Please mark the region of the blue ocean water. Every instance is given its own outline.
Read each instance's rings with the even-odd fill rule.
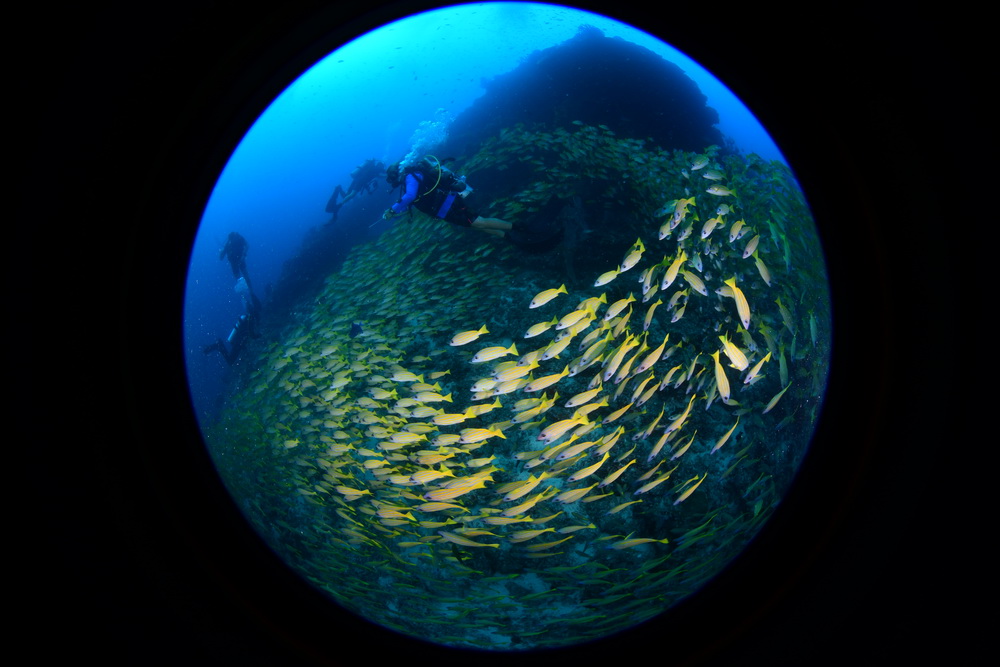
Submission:
[[[202,355],[201,348],[227,335],[244,309],[229,265],[218,256],[229,232],[237,231],[248,240],[247,269],[257,296],[269,304],[268,291],[308,262],[301,250],[319,235],[338,253],[384,228],[379,215],[396,197],[385,188],[345,203],[337,222],[330,225],[325,206],[337,184],[347,188],[353,168],[372,157],[388,164],[405,156],[419,137],[447,130],[447,122],[462,112],[484,93],[484,82],[515,69],[528,55],[570,40],[584,24],[646,48],[681,68],[697,85],[720,116],[719,129],[745,153],[754,152],[766,160],[784,160],[753,114],[719,81],[693,60],[656,38],[608,17],[556,5],[500,2],[456,6],[409,17],[366,34],[327,56],[287,88],[255,122],[227,163],[206,206],[191,257],[185,303],[184,334],[193,402],[200,419],[211,415],[224,390],[228,366],[219,354]],[[504,49],[483,49],[498,34],[505,35]]]

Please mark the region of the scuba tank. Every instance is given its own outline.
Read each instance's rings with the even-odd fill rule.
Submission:
[[[439,212],[435,216],[443,218],[455,197],[465,197],[473,190],[465,181],[465,177],[456,177],[454,173],[444,167],[444,163],[455,159],[450,157],[442,161],[432,155],[426,155],[414,164],[401,170],[399,162],[388,167],[386,180],[391,185],[405,190],[405,174],[418,174],[422,190],[410,204],[408,211],[412,216],[412,207],[423,199],[427,205],[436,200],[434,209]],[[425,199],[432,194],[434,199]],[[420,209],[426,211],[426,207]],[[428,211],[432,215],[436,214]]]

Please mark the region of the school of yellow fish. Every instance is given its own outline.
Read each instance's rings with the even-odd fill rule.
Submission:
[[[261,535],[290,565],[344,606],[386,627],[448,645],[504,650],[559,646],[605,636],[660,613],[702,586],[742,550],[779,502],[805,450],[825,388],[829,314],[819,245],[797,230],[813,226],[806,206],[786,167],[749,158],[646,150],[641,141],[617,138],[608,128],[580,125],[543,136],[514,127],[466,163],[464,174],[487,168],[532,168],[541,181],[496,205],[512,219],[558,194],[561,181],[597,170],[624,169],[633,184],[613,196],[632,206],[634,221],[619,232],[635,238],[615,247],[616,259],[574,287],[551,268],[509,245],[420,215],[397,223],[377,240],[354,248],[344,265],[251,366],[220,425],[206,430],[206,440],[230,488]],[[352,339],[347,333],[353,322],[363,321],[364,333]],[[596,249],[581,245],[575,253],[596,255]]]

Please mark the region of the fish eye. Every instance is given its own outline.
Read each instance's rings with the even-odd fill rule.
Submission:
[[[283,87],[234,145],[203,210],[188,269],[183,316],[188,388],[211,463],[242,518],[267,549],[329,605],[386,634],[438,646],[503,653],[586,646],[677,612],[748,549],[787,495],[809,446],[814,424],[794,410],[824,400],[830,344],[829,289],[811,210],[783,154],[749,109],[702,65],[658,37],[607,15],[542,3],[487,2],[428,10],[379,26],[361,21]],[[714,333],[746,317],[744,302],[722,297],[723,277],[737,276],[750,308],[750,322],[783,322],[775,302],[800,303],[803,292],[816,295],[817,342],[807,347],[787,325],[775,332],[777,345],[799,345],[794,372],[813,380],[784,386],[774,371],[740,388],[740,403],[707,399],[736,378],[730,364],[704,360],[719,345]],[[693,225],[736,209],[747,218],[735,239],[772,220],[757,249],[775,280],[743,282],[746,265],[719,219],[701,238]],[[518,367],[533,366],[518,389],[468,391],[503,371],[480,368],[500,351]],[[524,336],[538,321],[558,323],[586,298],[594,311],[567,327]],[[666,305],[631,323],[634,281],[650,284],[641,303],[659,298]],[[605,347],[577,346],[597,327],[614,319]],[[564,404],[601,378],[615,380],[573,408]],[[691,493],[661,475],[676,464],[675,478],[704,480]],[[576,438],[594,439],[587,449],[550,455]],[[481,353],[460,344],[484,324]],[[787,261],[773,233],[798,240]],[[690,192],[684,185],[699,174],[719,181]],[[751,413],[730,441],[721,440],[744,409]],[[482,46],[514,32],[519,37],[484,55]],[[671,346],[661,359],[649,353],[669,333]],[[659,238],[660,226],[683,223],[683,230]],[[569,337],[565,352],[537,352]],[[796,307],[792,322],[803,331],[807,315]],[[773,482],[748,489],[747,481],[766,474]],[[527,527],[540,532],[529,540],[511,539]],[[565,432],[543,430],[570,418]],[[447,67],[436,59],[447,43]],[[435,41],[455,31],[463,39]]]

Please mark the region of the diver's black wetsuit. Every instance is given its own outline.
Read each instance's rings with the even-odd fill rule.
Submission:
[[[333,215],[332,220],[336,220],[341,206],[348,200],[358,194],[371,193],[377,188],[376,180],[384,172],[385,168],[383,163],[374,159],[370,159],[356,168],[351,174],[352,182],[346,191],[338,184],[327,204],[325,210]],[[343,197],[342,201],[337,202],[338,197]]]
[[[246,279],[248,284],[251,283],[246,271],[246,256],[248,249],[248,244],[245,238],[236,232],[231,232],[228,237],[226,243],[220,252],[219,259],[228,258],[234,277],[238,278],[242,277]]]
[[[219,338],[216,342],[204,347],[203,352],[207,355],[217,350],[229,365],[234,364],[249,338],[258,338],[260,334],[257,329],[257,315],[259,304],[254,296],[253,306],[248,306],[247,313],[241,315],[226,340]]]
[[[443,187],[441,183],[435,184],[427,175],[420,171],[415,170],[406,172],[404,192],[399,201],[391,206],[391,211],[396,214],[404,212],[411,205],[430,216],[440,218],[460,226],[469,227],[479,214],[467,206],[464,199],[457,194],[466,188],[465,183],[457,179],[453,179]]]

